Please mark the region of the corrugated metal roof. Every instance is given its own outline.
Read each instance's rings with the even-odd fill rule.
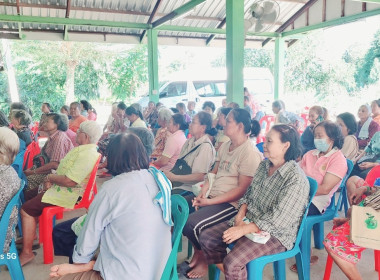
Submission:
[[[146,24],[158,0],[72,0],[69,9],[67,5],[68,0],[21,0],[18,8],[16,0],[5,0],[0,2],[0,15],[18,15],[25,16],[38,17],[42,23],[45,18],[65,18],[68,12],[70,19],[114,22],[123,23],[138,23]],[[194,8],[185,17],[168,21],[164,25],[183,27],[210,28],[215,29],[226,17],[226,0],[207,0]],[[48,33],[52,31],[64,31],[80,33],[109,34],[116,34],[140,37],[143,31],[139,29],[120,27],[105,27],[93,25],[71,25],[66,27],[60,24],[32,23],[25,22],[21,23],[22,33],[31,30],[35,32]],[[278,0],[280,12],[275,24],[267,25],[266,32],[274,32],[308,2],[305,0]],[[185,4],[191,0],[161,0],[156,16],[153,18],[153,22]],[[205,41],[211,34],[182,31],[170,31],[160,30],[158,35],[162,37],[193,38]],[[19,27],[18,23],[1,21],[0,26],[0,37],[7,31],[18,31]],[[346,14],[361,13],[361,5],[346,4]],[[250,18],[250,7],[258,0],[244,0],[245,20]],[[327,15],[338,13],[342,8],[337,5],[333,7],[332,3],[338,3],[334,0],[326,0],[326,6],[335,10]],[[320,0],[309,11],[320,15],[322,12]],[[305,15],[302,15],[296,24],[296,28],[307,24],[308,20],[304,20]],[[266,38],[248,35],[248,39],[263,40]],[[225,38],[225,34],[217,34],[215,38]],[[317,16],[312,14],[310,17],[314,23]],[[369,9],[376,9],[368,5]],[[285,29],[291,30],[292,26]]]

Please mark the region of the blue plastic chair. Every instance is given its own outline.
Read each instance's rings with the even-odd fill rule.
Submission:
[[[16,194],[7,205],[0,221],[0,265],[6,265],[10,273],[11,279],[16,280],[24,280],[24,277],[21,265],[19,259],[14,238],[11,242],[9,250],[7,253],[3,254],[3,250],[5,243],[5,239],[7,234],[10,217],[13,209],[16,207],[20,210],[20,194],[23,190],[25,182],[22,180],[20,188]],[[15,231],[15,225],[13,225],[12,231]]]
[[[264,152],[263,147],[264,142],[259,142],[261,143],[257,143],[256,146],[261,153],[263,153]]]
[[[172,216],[174,224],[174,227],[172,235],[172,249],[167,262],[165,268],[161,277],[161,280],[165,280],[178,279],[177,266],[177,257],[178,247],[180,243],[182,236],[182,231],[185,224],[188,218],[189,214],[189,210],[188,205],[186,201],[182,196],[178,195],[171,195],[171,204]]]
[[[303,260],[303,266],[305,273],[305,279],[310,279],[310,272],[311,238],[311,230],[313,230],[314,236],[314,244],[315,248],[320,249],[324,248],[323,242],[324,236],[324,222],[329,221],[336,217],[337,217],[337,212],[342,202],[343,195],[346,191],[346,182],[353,168],[353,162],[347,158],[347,165],[348,169],[346,174],[341,183],[340,188],[340,192],[339,197],[337,203],[335,203],[335,195],[333,195],[330,205],[322,215],[315,215],[307,217],[303,234],[301,241],[301,248]]]
[[[296,240],[293,249],[287,251],[272,255],[263,256],[251,261],[247,264],[248,280],[258,280],[262,279],[263,274],[263,270],[266,264],[273,262],[274,274],[274,278],[277,280],[281,280],[286,279],[285,262],[286,259],[296,256],[297,266],[301,268],[298,272],[299,279],[304,279],[303,266],[303,261],[302,252],[300,248],[300,243],[309,207],[312,200],[317,190],[318,186],[316,181],[312,178],[308,177],[310,188],[309,202],[306,209],[300,225]],[[220,275],[220,271],[216,266],[215,271],[214,278],[215,280],[219,279]]]

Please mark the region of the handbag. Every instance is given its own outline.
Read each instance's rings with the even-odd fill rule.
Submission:
[[[38,168],[48,163],[49,162],[49,158],[43,153],[41,153],[33,157],[33,166],[36,168]]]
[[[172,173],[176,175],[187,175],[192,173],[192,169],[187,163],[184,159],[190,154],[196,150],[197,150],[198,147],[203,144],[203,142],[195,147],[182,157],[178,159],[177,160],[175,164],[171,170]],[[179,182],[172,182],[172,185],[173,187],[177,187],[184,184],[185,183]],[[204,143],[208,143],[209,142],[204,142]]]

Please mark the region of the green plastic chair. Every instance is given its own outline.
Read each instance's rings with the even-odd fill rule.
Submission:
[[[177,266],[177,257],[178,247],[180,243],[182,236],[182,231],[185,224],[188,218],[189,214],[189,210],[188,205],[185,199],[180,195],[171,195],[171,204],[172,216],[174,224],[174,227],[172,235],[172,249],[167,262],[165,268],[161,277],[161,280],[178,279]]]

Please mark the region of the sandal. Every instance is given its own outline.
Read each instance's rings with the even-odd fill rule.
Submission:
[[[318,256],[311,256],[310,262],[310,266],[314,265],[314,264],[318,263]],[[297,269],[297,265],[295,264],[293,264],[290,268],[291,271],[296,273],[298,272]]]

